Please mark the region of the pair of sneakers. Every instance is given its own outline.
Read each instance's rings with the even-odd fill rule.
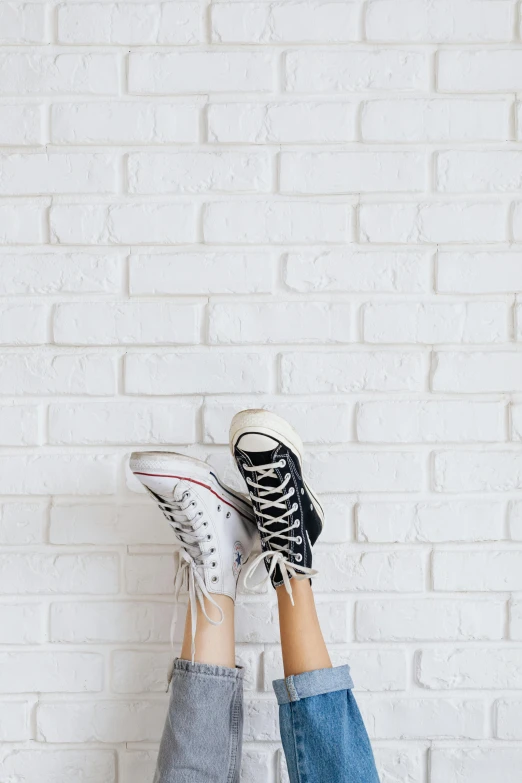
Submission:
[[[219,593],[235,600],[239,574],[250,556],[258,535],[261,541],[261,553],[251,561],[245,579],[247,586],[259,563],[264,560],[268,576],[274,587],[284,585],[293,602],[291,579],[307,579],[317,573],[312,567],[312,548],[322,529],[324,517],[320,502],[302,477],[303,446],[295,430],[282,418],[264,410],[246,410],[235,415],[230,426],[230,448],[248,489],[247,495],[236,492],[221,481],[213,468],[205,462],[173,452],[134,452],[129,466],[166,517],[180,545],[180,562],[175,585],[176,596],[182,588],[188,589],[192,614],[192,655],[193,661],[198,601],[206,619],[214,625],[222,622],[223,612],[213,597]],[[216,607],[221,619],[212,620],[206,611],[205,599]]]

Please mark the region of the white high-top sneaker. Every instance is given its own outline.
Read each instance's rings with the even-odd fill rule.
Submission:
[[[181,546],[180,564],[175,583],[176,597],[184,586],[189,592],[192,617],[192,660],[195,654],[194,641],[196,629],[198,600],[207,620],[215,625],[222,623],[224,613],[211,596],[218,594],[227,595],[235,601],[239,574],[251,551],[257,533],[252,506],[247,498],[224,485],[210,466],[205,462],[173,452],[134,452],[130,459],[130,468],[163,512]],[[210,619],[205,609],[204,597],[216,607],[222,616],[218,622]]]

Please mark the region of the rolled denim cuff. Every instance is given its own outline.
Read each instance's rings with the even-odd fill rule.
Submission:
[[[353,689],[353,683],[348,664],[339,667],[316,670],[273,681],[273,686],[279,705],[298,701],[302,699],[337,691]]]
[[[191,661],[179,658],[174,659],[172,674],[182,673],[211,676],[216,677],[230,678],[240,680],[244,679],[244,669],[240,667],[230,668],[222,666],[200,663],[192,663]]]

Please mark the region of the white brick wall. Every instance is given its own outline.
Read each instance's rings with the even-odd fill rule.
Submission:
[[[176,614],[175,644],[181,640],[184,606],[175,608],[171,589],[177,561],[170,531],[125,467],[132,448],[172,448],[210,459],[228,481],[239,482],[227,451],[228,421],[238,408],[261,405],[288,417],[307,442],[307,468],[327,508],[327,526],[316,554],[321,573],[316,586],[320,618],[335,663],[349,663],[384,783],[520,783],[522,754],[522,296],[522,10],[520,0],[211,0],[24,2],[0,2],[0,776],[26,783],[144,783],[151,780],[165,711],[171,617]],[[270,681],[282,672],[274,594],[242,592],[237,611],[238,658],[248,670],[243,783],[286,783]]]

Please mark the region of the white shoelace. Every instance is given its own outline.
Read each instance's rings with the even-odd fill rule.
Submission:
[[[171,526],[182,548],[180,552],[180,565],[177,572],[174,587],[177,600],[186,580],[188,584],[188,588],[191,616],[192,643],[191,647],[192,663],[195,663],[195,639],[197,624],[197,601],[199,602],[202,612],[208,622],[217,626],[223,622],[224,614],[222,609],[209,593],[200,571],[209,568],[206,561],[212,556],[213,552],[202,552],[200,544],[207,536],[206,532],[202,532],[207,527],[202,519],[203,513],[196,511],[197,503],[193,500],[189,490],[185,490],[177,500],[175,491],[173,499],[151,493]],[[214,620],[209,617],[205,605],[205,598],[219,610],[220,620]],[[173,644],[174,619],[171,628],[171,644]]]
[[[257,490],[257,494],[250,490],[250,496],[255,505],[256,517],[265,520],[263,524],[257,524],[264,542],[272,548],[268,551],[263,551],[253,560],[245,576],[245,585],[247,585],[258,564],[264,560],[270,559],[270,567],[266,577],[251,587],[259,586],[270,580],[277,566],[279,565],[285,587],[293,606],[294,603],[290,577],[300,580],[305,579],[317,574],[317,570],[290,562],[287,558],[293,553],[289,545],[292,541],[301,544],[301,537],[291,535],[291,531],[300,526],[299,520],[291,523],[289,519],[299,507],[297,503],[293,503],[291,507],[287,509],[286,501],[294,495],[294,488],[286,489],[292,477],[288,472],[279,486],[264,486],[247,477],[246,482],[251,489]],[[243,464],[243,470],[257,473],[259,482],[267,478],[279,479],[275,468],[286,467],[286,461],[281,459],[273,463],[257,466],[250,466]],[[271,513],[265,513],[269,508],[280,509],[284,512],[277,517]],[[274,523],[285,523],[289,526],[277,530],[273,530]],[[267,495],[281,495],[275,499],[268,499]],[[272,539],[282,539],[285,543],[281,545]]]

